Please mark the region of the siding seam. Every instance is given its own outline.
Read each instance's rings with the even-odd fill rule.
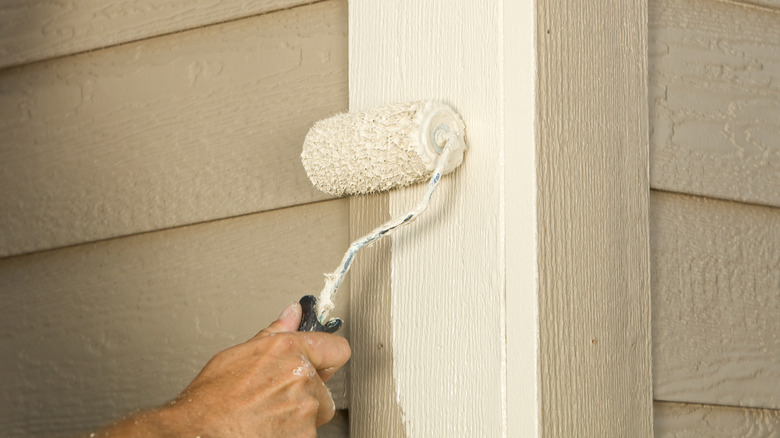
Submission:
[[[135,43],[197,30],[258,17],[305,7],[329,0],[310,0],[308,3],[247,15],[200,25],[143,37],[108,45],[52,56],[20,63],[7,65],[0,68],[0,74],[8,70],[50,61],[113,48]]]
[[[748,410],[761,411],[767,411],[773,413],[780,414],[780,409],[766,407],[748,406],[744,406],[728,404],[707,403],[693,402],[683,401],[679,400],[675,400],[653,399],[653,403],[661,403],[680,404],[692,406],[727,408]]]
[[[15,258],[29,256],[53,251],[57,251],[70,248],[100,243],[160,232],[165,232],[177,229],[203,225],[236,219],[248,216],[257,215],[274,212],[280,210],[295,208],[305,206],[310,206],[321,203],[340,201],[345,198],[333,198],[329,199],[315,201],[274,208],[231,216],[223,217],[169,227],[165,227],[157,229],[121,235],[105,238],[85,241],[74,244],[64,245],[38,250],[27,252],[17,253],[8,256],[0,257],[0,262]]]
[[[717,197],[677,191],[662,189],[651,188],[651,192],[662,194],[672,194],[692,197],[704,200],[709,200],[747,206],[752,206],[772,209],[780,213],[780,207],[774,205],[754,202],[749,202],[721,197]]]

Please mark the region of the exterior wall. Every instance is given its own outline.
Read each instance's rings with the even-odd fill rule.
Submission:
[[[469,148],[461,168],[444,178],[427,215],[357,259],[352,276],[353,361],[352,366],[351,431],[357,436],[407,437],[650,436],[652,432],[647,132],[646,1],[473,1],[438,2],[354,0],[350,2],[350,106],[355,108],[425,97],[444,99],[464,116]],[[357,237],[380,219],[399,214],[422,195],[422,187],[416,186],[351,200],[351,228]]]
[[[653,310],[653,354],[655,413],[656,436],[776,436],[780,422],[780,287],[780,3],[774,0],[739,2],[708,0],[651,0],[649,10],[649,60],[651,179],[652,194],[650,203]]]
[[[301,7],[302,1],[281,0],[230,5],[140,1],[50,2],[34,10],[21,1],[0,6],[3,22],[15,24],[0,28],[0,169],[0,286],[4,304],[0,314],[0,371],[5,383],[0,399],[0,433],[4,436],[48,436],[85,431],[133,409],[163,402],[184,386],[212,354],[253,334],[291,300],[321,287],[321,272],[330,271],[348,242],[348,203],[323,196],[308,185],[297,157],[304,132],[311,122],[347,107],[346,1],[331,0]],[[780,422],[780,325],[780,143],[780,4],[777,0],[649,0],[649,78],[651,173],[650,229],[653,303],[655,433],[659,436],[772,436]],[[343,375],[334,392],[341,407],[348,405]],[[334,425],[335,434],[344,434],[344,416]]]
[[[301,6],[301,0],[194,5],[190,2],[103,2],[44,2],[34,11],[24,2],[0,7],[4,22],[17,23],[0,30],[0,184],[0,295],[0,374],[4,378],[0,402],[0,436],[66,436],[90,430],[129,411],[159,404],[177,395],[214,353],[254,335],[287,304],[305,293],[316,293],[349,244],[348,201],[329,199],[310,186],[298,158],[303,137],[311,122],[347,108],[347,9],[345,0],[329,0]],[[347,407],[346,374],[341,372],[331,386],[339,409]],[[342,411],[320,436],[347,436],[346,411]],[[349,290],[340,293],[337,311],[347,318]]]
[[[656,417],[655,422],[655,429],[659,436],[672,437],[696,437],[719,438],[748,437],[775,437],[780,435],[780,418],[776,410],[728,407],[724,406],[683,403],[657,402],[655,406]]]

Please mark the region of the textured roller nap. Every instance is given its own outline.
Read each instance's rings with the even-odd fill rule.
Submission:
[[[462,134],[464,125],[455,113],[444,104],[432,101],[417,102],[398,104],[360,111],[344,113],[316,122],[307,134],[301,156],[304,167],[313,184],[322,191],[338,196],[381,191],[422,181],[431,175],[435,159],[427,146],[423,144],[428,137],[431,123],[438,124],[448,118],[455,131]],[[452,159],[457,162],[447,168],[445,173],[457,167],[462,159],[462,151]],[[438,115],[431,122],[431,113]]]
[[[444,174],[452,171],[461,164],[466,146],[464,125],[458,114],[445,103],[433,101],[399,104],[342,114],[317,122],[310,130],[306,137],[301,157],[308,176],[318,189],[338,196],[381,191],[429,179],[423,198],[407,212],[391,219],[352,243],[334,272],[327,275],[319,300],[315,299],[317,320],[325,326],[335,323],[326,321],[329,313],[334,307],[333,299],[359,250],[392,233],[400,227],[413,221],[426,209],[435,190]]]

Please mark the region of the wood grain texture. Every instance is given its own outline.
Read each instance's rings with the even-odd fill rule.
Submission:
[[[539,252],[540,386],[542,436],[651,436],[652,430],[650,283],[649,276],[646,71],[646,1],[605,1],[587,2],[573,1],[539,2],[536,28],[538,42],[537,129]]]
[[[780,436],[780,411],[774,410],[741,408],[707,405],[658,402],[654,404],[655,419],[654,424],[655,436],[659,438],[731,438],[735,437],[748,438],[776,438]]]
[[[393,237],[390,258],[391,322],[393,382],[406,436],[650,436],[652,431],[651,409],[649,259],[647,208],[646,4],[642,2],[537,2],[531,29],[537,29],[538,51],[521,49],[523,38],[513,34],[514,17],[501,15],[515,9],[500,2],[459,2],[445,6],[402,0],[389,4],[350,1],[350,108],[423,97],[443,98],[455,106],[465,120],[470,147],[461,169],[445,179],[426,215]],[[518,287],[517,264],[523,260],[546,282],[539,285],[540,342],[544,343],[538,365],[542,371],[539,390],[521,394],[533,398],[526,411],[508,411],[509,368],[519,365],[536,390],[535,278],[527,278],[531,291]],[[528,345],[511,344],[529,349],[530,368],[509,350],[508,296],[527,292],[531,297]],[[529,56],[539,55],[537,102],[526,100],[531,116],[516,107],[523,91],[508,84],[527,77],[506,57]],[[421,186],[389,191],[389,213],[398,215],[420,198]],[[539,259],[515,255],[536,253],[536,246],[521,247],[522,236],[506,237],[509,229],[518,226],[539,235]],[[379,410],[352,420],[373,425],[378,436],[393,428]],[[531,147],[545,159],[518,160],[513,147]],[[508,222],[520,208],[533,211],[531,223]],[[528,174],[531,165],[530,201],[519,193]],[[510,419],[528,416],[531,420],[509,430]],[[353,373],[353,389],[365,383],[364,376]],[[534,116],[540,121],[536,142],[532,133]],[[368,312],[354,303],[353,314]],[[537,165],[545,174],[532,179]],[[458,29],[458,38],[452,38],[449,29]],[[374,288],[382,290],[386,283],[375,283]],[[521,387],[514,374],[511,385]]]
[[[4,188],[0,201],[0,257],[256,212],[325,199],[308,181],[299,158],[303,138],[313,121],[347,108],[347,52],[346,1],[335,0],[266,15],[0,72],[0,187]]]
[[[350,274],[351,296],[350,302],[351,328],[352,336],[350,340],[353,354],[350,360],[350,433],[356,437],[380,436],[388,438],[405,437],[406,433],[402,421],[403,414],[397,403],[395,385],[393,378],[393,336],[392,329],[390,272],[392,265],[390,242],[386,239],[370,247],[362,250],[356,258]],[[389,194],[383,193],[350,198],[350,236],[353,241],[361,237],[389,218]]]
[[[773,408],[780,409],[780,278],[780,209],[735,203],[667,193],[654,193],[651,197],[651,226],[653,313],[653,355],[654,397],[658,400]]]
[[[396,403],[392,409],[400,411],[403,429],[398,432],[396,421],[379,408],[351,418],[354,434],[356,423],[375,428],[372,436],[440,437],[449,436],[499,437],[505,434],[504,380],[503,249],[500,234],[500,186],[503,174],[499,159],[502,146],[500,46],[502,16],[500,1],[475,2],[462,0],[446,4],[408,0],[390,2],[350,1],[350,109],[358,109],[370,106],[424,98],[444,100],[458,110],[466,124],[469,149],[459,170],[444,178],[427,211],[417,220],[392,236],[389,277],[377,276],[370,290],[389,290],[391,320],[384,321],[374,312],[374,322],[392,334],[392,374],[375,377],[394,384],[371,389]],[[396,216],[419,201],[425,185],[389,191],[386,215]],[[369,382],[367,376],[354,373],[351,382],[355,391]],[[367,308],[354,305],[352,311],[372,317]],[[387,366],[367,371],[387,374]]]
[[[747,5],[767,8],[776,9],[780,9],[780,0],[730,0],[742,4]],[[730,1],[728,0],[720,0],[723,1]]]
[[[707,0],[651,0],[649,10],[649,65],[651,138],[651,187],[658,189],[775,206],[780,206],[780,11],[746,6],[737,3]]]
[[[135,409],[161,404],[179,393],[214,353],[245,340],[274,320],[283,307],[307,293],[317,293],[323,285],[323,272],[331,272],[348,245],[348,201],[336,200],[237,218],[0,260],[0,293],[4,300],[0,312],[0,373],[3,377],[3,390],[0,394],[0,435],[8,437],[67,436],[92,429]],[[330,386],[339,409],[347,407],[344,374]],[[348,317],[349,294],[348,287],[339,295],[335,316]],[[348,334],[351,322],[347,319],[343,333]]]
[[[540,406],[538,304],[538,245],[540,228],[537,219],[537,199],[538,195],[536,146],[537,142],[537,68],[536,1],[527,0],[503,2],[503,81],[501,93],[504,137],[503,151],[499,155],[498,167],[503,162],[502,203],[503,215],[500,234],[502,238],[504,263],[503,272],[505,288],[504,331],[506,352],[504,370],[506,376],[505,387],[506,437],[524,437],[539,436]]]
[[[314,2],[310,0],[259,0],[243,2],[226,2],[211,0],[132,0],[128,1],[112,0],[81,0],[77,2],[65,2],[54,0],[45,0],[32,2],[24,0],[7,0],[0,4],[0,54],[0,68],[91,50],[240,18]]]

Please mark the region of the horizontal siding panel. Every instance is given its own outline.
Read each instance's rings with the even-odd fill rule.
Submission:
[[[656,189],[776,206],[780,206],[780,12],[728,2],[708,0],[650,0],[649,5],[649,74],[651,186]]]
[[[780,411],[776,410],[757,409],[691,404],[656,402],[654,406],[654,436],[660,438],[732,438],[736,437],[747,438],[775,438],[780,436]]]
[[[0,60],[0,68],[86,51],[206,25],[292,7],[313,2],[312,0],[262,0],[235,2],[208,0],[84,0],[66,2],[56,0],[5,0],[0,5]]]
[[[733,0],[747,5],[759,6],[771,8],[776,9],[780,9],[780,0]]]
[[[347,14],[345,1],[328,1],[302,7],[0,72],[0,230],[0,257],[262,211],[326,199],[309,183],[299,159],[303,138],[312,122],[347,108]]]
[[[666,193],[653,192],[650,203],[653,331],[653,349],[654,399],[662,400],[779,409],[780,403],[780,209]]]
[[[93,428],[134,409],[158,405],[176,396],[216,352],[245,340],[270,323],[286,305],[307,293],[317,294],[325,281],[322,273],[331,271],[338,263],[348,245],[348,201],[334,200],[219,221],[0,260],[0,293],[4,299],[0,314],[0,371],[4,387],[0,394],[0,435],[6,437],[67,436]],[[340,371],[330,387],[339,408],[347,408],[345,371]],[[340,291],[334,316],[347,316],[349,291]],[[340,334],[348,335],[349,319]]]

